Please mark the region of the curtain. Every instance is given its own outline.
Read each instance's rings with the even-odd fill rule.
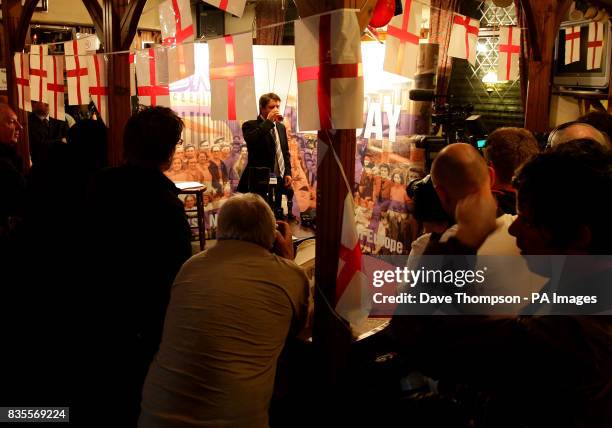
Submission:
[[[278,23],[282,23],[284,20],[285,11],[281,6],[281,1],[277,0],[260,0],[256,2],[255,10],[257,31],[255,44],[260,45],[278,45],[282,44],[284,28],[284,25],[275,26],[270,28],[260,28]]]
[[[452,23],[453,13],[458,10],[459,0],[432,0],[430,11],[430,35],[429,39],[430,43],[436,43],[440,45],[439,54],[436,95],[446,96],[450,80],[452,68],[452,59],[447,55],[450,39]]]
[[[530,46],[529,41],[528,27],[524,11],[520,0],[514,0],[518,27],[521,28],[521,50],[519,60],[520,80],[521,98],[523,109],[525,111],[527,94],[528,74],[529,46]]]

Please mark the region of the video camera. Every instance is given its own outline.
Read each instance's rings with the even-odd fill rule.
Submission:
[[[426,148],[426,167],[428,171],[436,154],[446,145],[458,142],[469,143],[479,150],[483,150],[486,145],[488,133],[481,116],[479,115],[473,115],[474,108],[472,104],[458,105],[448,104],[434,104],[434,111],[432,115],[432,123],[438,127],[442,127],[442,137],[433,136],[425,138],[421,143],[421,148]],[[431,90],[416,89],[410,91],[409,96],[411,101],[433,102],[440,98]]]
[[[415,219],[420,222],[441,222],[446,221],[452,224],[453,220],[447,215],[443,208],[439,198],[434,188],[431,176],[428,175],[422,179],[411,181],[407,187],[408,196],[412,199],[414,204],[413,213]]]

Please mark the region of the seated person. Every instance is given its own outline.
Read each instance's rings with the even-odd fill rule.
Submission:
[[[272,210],[260,196],[250,193],[235,196],[227,200],[220,209],[218,217],[217,244],[186,262],[174,282],[160,349],[150,368],[145,382],[139,427],[190,427],[188,426],[268,427],[268,409],[272,396],[278,359],[288,337],[296,336],[305,324],[308,302],[308,280],[303,270],[293,263],[291,233],[287,224],[280,222],[277,232]]]

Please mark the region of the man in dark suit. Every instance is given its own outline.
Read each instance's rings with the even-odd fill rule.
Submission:
[[[66,143],[68,131],[67,123],[50,117],[48,104],[32,101],[32,112],[28,114],[28,128],[29,140],[32,163],[37,164],[46,158],[52,144]]]
[[[268,93],[261,96],[259,100],[260,116],[255,120],[245,122],[242,127],[243,136],[247,144],[248,154],[248,167],[242,174],[237,190],[244,193],[249,191],[248,185],[249,168],[260,167],[270,168],[271,173],[275,173],[277,180],[277,196],[274,209],[276,215],[279,216],[282,194],[287,194],[292,182],[290,157],[286,130],[282,122],[283,117],[279,110],[280,104],[280,97],[273,93]]]

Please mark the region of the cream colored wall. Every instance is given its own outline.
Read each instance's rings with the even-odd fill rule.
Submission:
[[[93,26],[91,19],[81,0],[48,0],[49,6],[49,12],[35,12],[32,19],[35,22],[84,25]],[[139,28],[160,30],[158,11],[158,7],[162,0],[147,0],[142,13],[139,23]]]
[[[147,0],[140,19],[138,27],[144,29],[151,29],[160,30],[158,7],[162,0]]]
[[[37,22],[44,22],[66,24],[75,24],[93,26],[92,21],[86,9],[81,0],[48,0],[48,12],[36,12],[33,14],[32,21]]]
[[[580,109],[578,101],[572,97],[553,95],[551,99],[550,114],[550,127],[553,128],[564,123],[576,120],[580,115]]]

